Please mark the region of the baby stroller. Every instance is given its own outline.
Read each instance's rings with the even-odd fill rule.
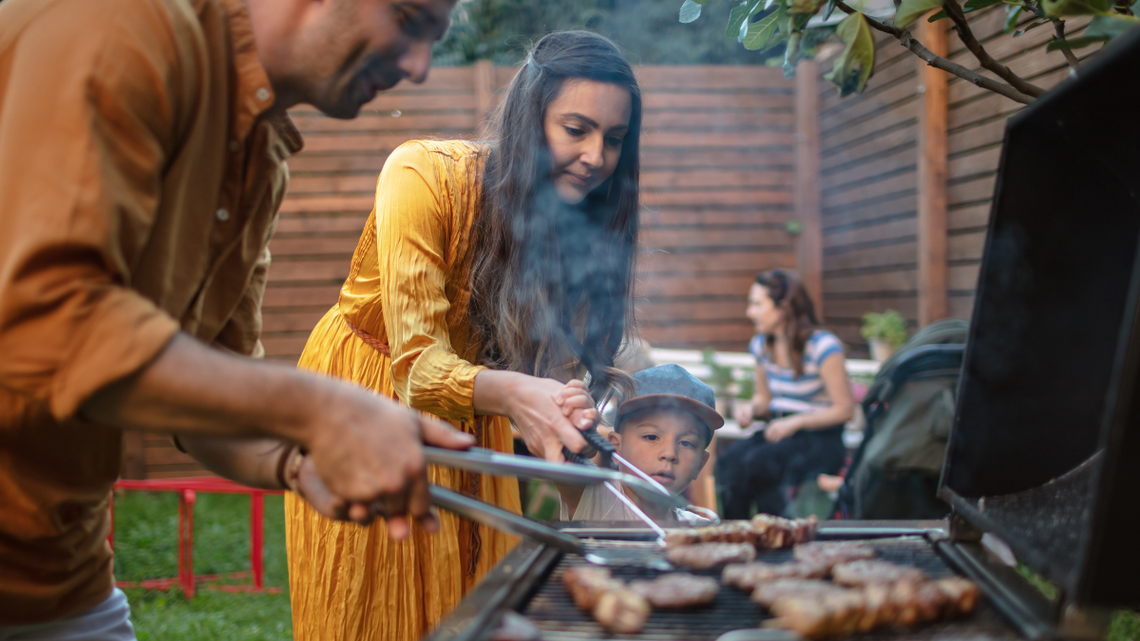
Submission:
[[[863,440],[850,465],[836,502],[836,512],[841,519],[940,519],[948,515],[949,507],[935,496],[955,409],[957,386],[964,354],[968,323],[959,319],[946,319],[928,325],[904,344],[880,369],[862,402],[866,423]]]

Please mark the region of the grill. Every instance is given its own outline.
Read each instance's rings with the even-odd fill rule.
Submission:
[[[957,406],[938,494],[953,508],[948,522],[830,522],[821,525],[820,539],[872,539],[881,558],[921,568],[936,578],[953,572],[975,581],[984,595],[978,610],[968,619],[901,632],[879,632],[865,639],[1011,639],[1100,638],[1112,608],[1140,606],[1140,510],[1136,509],[1140,474],[1140,270],[1140,120],[1132,118],[1104,125],[1104,105],[1140,105],[1140,28],[1121,36],[1073,79],[1009,120],[958,392]],[[575,608],[560,581],[563,571],[582,560],[525,540],[486,576],[432,635],[433,641],[477,640],[490,634],[506,609],[522,612],[538,625],[544,639],[565,641],[612,636]],[[645,632],[629,639],[716,639],[729,630],[756,629],[765,613],[732,588],[723,588],[711,608],[677,613],[653,612]],[[658,571],[644,567],[652,554],[634,530],[617,530],[614,523],[609,531],[574,531],[639,562],[633,567],[614,568],[619,578],[653,577]],[[1021,562],[1050,578],[1059,596],[1048,602],[1012,568],[991,560],[982,544],[987,535],[1008,546]],[[760,554],[769,562],[788,558],[787,551]]]
[[[694,640],[715,640],[722,634],[733,630],[756,628],[765,617],[764,610],[750,600],[748,593],[722,585],[716,601],[710,607],[680,611],[654,611],[644,631],[636,635],[616,635],[615,638],[633,638],[656,641],[683,639]],[[552,641],[577,641],[611,636],[587,614],[578,610],[561,584],[561,575],[567,568],[585,563],[579,557],[562,557],[556,564],[548,578],[538,589],[522,611],[543,631],[542,639]],[[868,636],[864,638],[946,639],[951,638],[969,638],[1018,639],[1018,635],[1010,631],[991,606],[985,605],[967,620],[930,626],[903,634]],[[924,538],[907,538],[873,541],[879,558],[920,568],[936,579],[952,575],[952,571]],[[623,580],[653,578],[662,573],[641,567],[615,567],[613,574]],[[758,555],[759,560],[774,562],[791,561],[791,551],[771,551]],[[702,575],[719,577],[719,570],[693,572]]]
[[[505,558],[431,636],[431,641],[471,641],[487,638],[506,609],[521,612],[541,630],[542,641],[581,641],[587,639],[638,639],[650,641],[713,641],[734,630],[756,630],[767,615],[746,593],[723,584],[715,602],[708,607],[674,611],[653,610],[644,630],[636,635],[609,634],[586,613],[577,609],[562,583],[562,574],[570,567],[586,564],[585,560],[533,542],[523,542]],[[862,540],[875,548],[878,558],[918,568],[934,578],[965,574],[983,586],[999,586],[996,598],[984,599],[969,618],[902,631],[881,631],[852,639],[880,639],[999,640],[1041,636],[1040,617],[1047,616],[1050,605],[1012,570],[992,564],[978,544],[949,543],[944,530],[926,528],[938,522],[895,522],[888,524],[851,521],[821,529],[820,539]],[[615,577],[625,580],[656,577],[663,572],[646,566],[663,555],[648,542],[630,540],[648,536],[647,531],[615,529],[596,532],[612,538],[590,540],[591,547],[604,548],[608,558],[619,557],[630,564],[610,567]],[[793,560],[791,550],[760,551],[757,559],[775,563]],[[719,577],[719,569],[693,572],[701,575]],[[581,533],[592,529],[572,528]],[[608,524],[584,524],[597,527]]]

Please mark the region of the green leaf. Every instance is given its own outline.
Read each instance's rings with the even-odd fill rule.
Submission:
[[[711,0],[693,0],[695,3],[701,5],[702,7],[708,4]]]
[[[751,28],[749,24],[751,18],[760,8],[762,0],[747,0],[731,10],[729,23],[726,29],[726,35],[731,38],[735,38],[742,42]]]
[[[730,38],[738,38],[743,26],[747,9],[747,4],[741,4],[732,8],[729,15],[729,21],[726,30],[726,36]]]
[[[744,48],[750,50],[761,50],[767,47],[772,37],[777,31],[777,25],[778,11],[774,11],[749,26],[749,31],[743,42]]]
[[[918,18],[928,12],[943,5],[943,0],[902,0],[895,14],[894,23],[896,27],[902,28],[906,28]]]
[[[787,0],[787,5],[788,12],[794,15],[814,15],[823,4],[823,0]]]
[[[933,23],[940,20],[948,18],[948,14],[943,10],[936,13],[928,18],[928,22]]]
[[[1023,29],[1018,30],[1013,33],[1013,37],[1019,37],[1027,32],[1036,28],[1050,23],[1050,20],[1038,20],[1031,23]]]
[[[1138,1],[1129,8],[1135,16],[1140,16],[1140,0],[1136,0]]]
[[[1009,12],[1003,28],[1004,33],[1008,34],[1014,31],[1016,27],[1018,19],[1024,9],[1023,5],[1011,8],[1013,9]]]
[[[1050,17],[1059,17],[1089,15],[1099,15],[1105,13],[1111,9],[1113,0],[1042,0],[1042,5],[1046,14]]]
[[[1095,37],[1081,36],[1082,37],[1068,38],[1064,40],[1052,40],[1047,43],[1047,51],[1051,52],[1061,50],[1074,50],[1082,48],[1098,43],[1102,43],[1108,40],[1108,36],[1099,36]]]
[[[837,87],[841,97],[862,92],[874,68],[875,56],[875,43],[863,13],[858,12],[848,16],[837,26],[836,35],[846,46],[843,52],[836,61],[833,69],[825,78]]]
[[[690,23],[696,20],[701,14],[702,5],[694,0],[685,0],[684,4],[681,6],[679,14],[679,21],[682,23]]]
[[[968,0],[963,6],[964,12],[979,10],[991,6],[1004,3],[1006,0]]]
[[[836,7],[836,0],[827,0],[823,13],[822,19],[825,21],[829,20]]]
[[[1120,36],[1140,23],[1139,18],[1117,14],[1096,15],[1081,36],[1088,37],[1104,37],[1108,39]]]

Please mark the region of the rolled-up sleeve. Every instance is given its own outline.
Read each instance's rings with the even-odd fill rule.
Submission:
[[[176,111],[170,61],[178,55],[160,16],[141,13],[119,23],[119,32],[91,34],[52,31],[66,21],[40,20],[9,45],[15,47],[0,96],[0,385],[47,403],[56,419],[69,418],[97,389],[134,372],[153,359],[180,327],[176,320],[130,288],[130,268],[139,258],[153,226],[162,169],[171,149]]]
[[[441,176],[430,152],[413,143],[398,148],[388,159],[378,182],[376,204],[379,261],[384,319],[392,360],[391,376],[397,396],[412,407],[437,416],[462,421],[473,421],[474,378],[483,367],[474,365],[458,356],[451,345],[446,318],[450,305],[445,289],[450,270],[446,259],[452,216],[441,185],[446,176]]]

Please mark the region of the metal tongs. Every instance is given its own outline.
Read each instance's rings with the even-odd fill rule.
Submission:
[[[614,470],[592,466],[551,463],[541,459],[504,454],[481,448],[458,451],[425,446],[424,450],[428,463],[494,475],[548,480],[560,484],[582,486],[619,483],[644,500],[667,507],[685,508],[689,502],[670,493],[658,484],[651,484],[637,477]],[[588,550],[577,537],[478,500],[432,484],[430,491],[433,504],[468,519],[499,530],[534,539],[570,553],[582,556],[589,562],[604,565],[609,562],[601,552]]]

